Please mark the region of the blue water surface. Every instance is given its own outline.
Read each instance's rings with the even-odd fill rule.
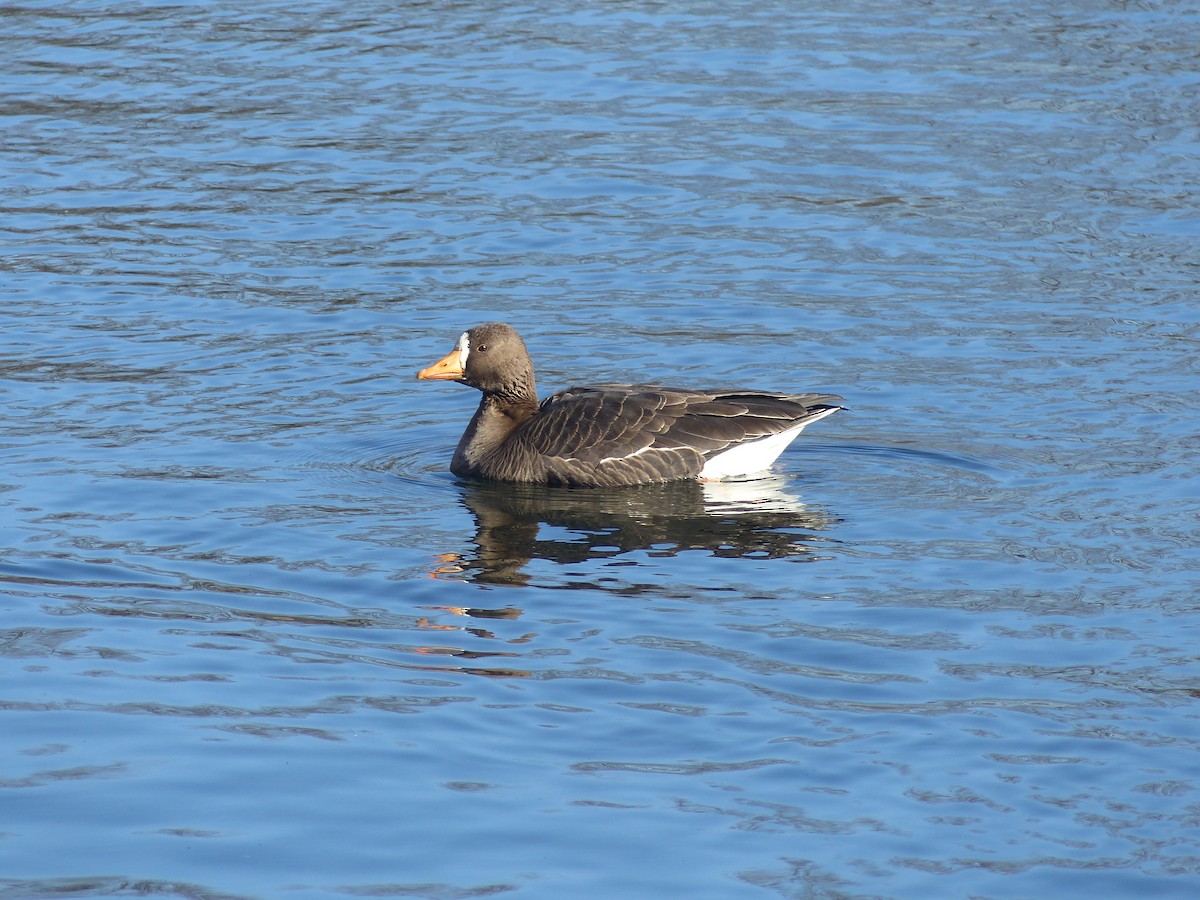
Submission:
[[[0,897],[568,897],[1195,897],[1200,889],[1200,646],[1197,455],[1200,10],[1194,3],[573,3],[216,3],[45,2],[6,7],[0,32],[0,404]],[[839,392],[849,408],[810,427],[768,474],[742,483],[586,491],[462,483],[445,469],[478,396],[464,387],[414,381],[467,327],[496,319],[514,324],[532,349],[542,390],[609,380]]]

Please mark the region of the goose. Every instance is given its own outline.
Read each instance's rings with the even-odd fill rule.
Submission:
[[[811,393],[794,394],[740,389],[696,390],[640,384],[609,384],[568,388],[538,402],[532,360],[518,331],[503,323],[488,323],[465,331],[450,354],[416,373],[419,380],[456,381],[482,391],[481,400],[453,455],[449,470],[460,477],[574,487],[613,487],[688,479],[713,480],[753,474],[768,468],[806,425],[842,409],[838,395]]]

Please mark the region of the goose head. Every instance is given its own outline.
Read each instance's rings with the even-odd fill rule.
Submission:
[[[525,344],[515,329],[505,323],[490,323],[472,328],[462,334],[453,350],[441,359],[417,373],[417,378],[423,380],[457,381],[475,388],[489,396],[526,400],[536,396],[533,365]]]

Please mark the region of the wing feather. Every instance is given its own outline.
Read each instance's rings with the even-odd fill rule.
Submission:
[[[697,476],[708,458],[748,440],[754,440],[785,432],[841,399],[831,394],[780,394],[740,390],[692,391],[641,385],[602,385],[594,387],[568,389],[546,398],[535,415],[514,432],[513,439],[539,460],[550,483],[614,485]]]

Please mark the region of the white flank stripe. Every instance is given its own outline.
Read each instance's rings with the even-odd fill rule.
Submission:
[[[600,460],[598,466],[608,462],[628,460],[641,455],[654,449],[653,447],[648,445],[633,452],[620,457],[606,457]]]
[[[754,441],[738,444],[708,459],[699,475],[703,479],[720,479],[757,473],[769,467],[807,425],[834,412],[836,407],[818,413],[798,426],[784,432]]]

